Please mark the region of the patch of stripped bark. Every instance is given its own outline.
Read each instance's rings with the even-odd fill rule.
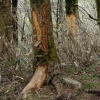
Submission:
[[[33,42],[34,40],[37,41],[41,41],[42,34],[41,31],[40,22],[39,21],[38,14],[33,7],[32,11],[31,16],[32,14],[32,22],[34,31],[35,31],[33,35],[34,39],[33,37]]]
[[[67,17],[67,24],[69,35],[70,35],[74,38],[75,33],[76,29],[76,16],[73,14],[69,15],[67,15],[66,19]]]
[[[49,51],[48,50],[48,36],[47,38],[48,30],[48,5],[44,3],[41,8],[41,14],[37,13],[37,12],[33,7],[32,12],[32,22],[34,31],[33,38],[34,36],[33,41],[35,41],[35,43],[32,43],[36,46],[34,47],[38,47],[39,44],[39,49],[41,49],[45,52]]]
[[[48,69],[47,65],[41,65],[37,66],[37,67],[35,71],[34,75],[30,81],[27,85],[23,90],[21,93],[22,94],[24,94],[30,91],[31,89],[36,90],[40,88],[44,83],[46,81],[47,75],[47,69]]]

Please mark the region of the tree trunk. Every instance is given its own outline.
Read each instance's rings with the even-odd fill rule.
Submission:
[[[18,29],[17,20],[18,22],[17,17],[17,8],[18,0],[12,0],[12,13],[13,17],[12,21],[13,23],[12,22],[14,31],[13,34],[13,42],[17,44],[18,42]]]
[[[69,34],[73,39],[76,31],[76,25],[77,27],[76,22],[76,16],[78,16],[78,7],[77,3],[78,5],[78,0],[65,0],[66,6],[66,13],[67,25]]]
[[[98,21],[99,20],[98,22],[99,27],[100,29],[100,0],[96,0],[97,10]]]
[[[34,55],[34,66],[36,67],[34,75],[31,80],[28,84],[23,90],[21,93],[23,94],[27,93],[31,89],[35,90],[38,89],[43,86],[43,85],[47,78],[48,67],[53,67],[55,63],[55,62],[57,59],[57,55],[55,46],[54,42],[53,33],[52,22],[51,15],[50,4],[49,0],[31,0],[31,5],[32,9],[31,13],[32,17],[33,33],[34,33],[33,35],[33,39]]]
[[[0,57],[3,52],[4,54],[5,46],[5,25],[4,21],[1,10],[0,13],[0,21],[1,19],[0,26]]]
[[[9,0],[2,0],[2,2],[0,2],[0,22],[1,20],[0,25],[0,51],[1,53],[5,53],[6,52],[6,48],[5,44],[6,44],[11,41],[12,33],[13,31],[12,26],[12,22],[11,9],[11,1]]]

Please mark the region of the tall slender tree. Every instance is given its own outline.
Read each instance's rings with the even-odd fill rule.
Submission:
[[[96,0],[97,10],[98,22],[99,28],[100,26],[100,0]]]
[[[31,80],[25,88],[23,89],[22,94],[26,93],[27,92],[31,89],[35,90],[39,88],[43,85],[47,78],[47,74],[48,70],[50,67],[54,67],[55,62],[57,59],[57,55],[55,46],[54,42],[53,33],[52,21],[51,17],[50,2],[49,0],[30,0],[31,4],[31,9],[32,7],[31,14],[32,18],[33,32],[33,40],[34,56],[34,64],[35,72]]]
[[[3,16],[1,10],[0,12],[0,21],[1,19],[0,28],[0,54],[4,52],[5,46],[5,25]]]
[[[12,21],[11,8],[11,0],[2,0],[0,3],[0,21],[1,19],[0,26],[0,52],[4,53],[5,51],[6,53],[6,48],[5,44],[6,44],[11,41],[13,29],[12,25]]]
[[[12,18],[13,30],[14,30],[13,35],[13,42],[18,43],[18,31],[17,18],[17,8],[18,0],[12,0],[12,13],[13,17]]]

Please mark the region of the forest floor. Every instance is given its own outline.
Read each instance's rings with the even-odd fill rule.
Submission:
[[[10,49],[8,53],[6,51],[6,54],[1,57],[0,58],[0,100],[100,100],[100,59],[92,61],[91,63],[86,63],[89,65],[84,66],[84,64],[82,65],[77,66],[73,63],[71,63],[68,65],[61,63],[61,65],[56,66],[56,67],[50,74],[55,73],[50,83],[45,83],[43,87],[39,89],[35,92],[33,90],[28,93],[29,94],[24,95],[24,99],[20,99],[20,94],[23,89],[27,84],[30,80],[33,75],[33,70],[34,68],[32,66],[32,56],[29,52],[26,52],[24,48],[23,50],[21,55],[19,52],[19,57],[18,54],[16,58],[16,56],[14,48],[12,50]],[[77,88],[77,87],[80,83],[81,85],[82,86]],[[64,81],[63,79],[63,74],[65,79]],[[87,93],[90,92],[92,93]],[[66,80],[68,81],[65,81]]]
[[[66,78],[70,77],[72,79],[76,80],[82,84],[82,87],[80,89],[76,89],[73,85],[65,82],[61,80],[60,76],[59,78],[58,76],[56,80],[53,81],[57,81],[56,83],[58,84],[55,84],[59,86],[57,87],[62,90],[60,90],[56,89],[55,86],[51,85],[45,86],[37,91],[34,96],[34,99],[31,100],[100,100],[100,92],[99,94],[97,93],[90,94],[86,92],[89,90],[93,92],[92,90],[100,91],[100,66],[92,66],[84,68],[76,68],[72,66],[64,67],[66,66],[62,67],[58,69],[61,73],[66,74],[67,74],[67,77]],[[60,80],[58,83],[58,77]],[[60,91],[60,93],[57,93],[57,91]],[[61,85],[58,85],[59,84]]]
[[[86,67],[76,67],[71,65],[69,66],[63,65],[65,66],[61,66],[57,68],[56,67],[56,71],[60,72],[61,73],[66,74],[66,78],[70,77],[70,78],[75,80],[81,83],[82,85],[83,86],[79,89],[75,89],[75,87],[70,82],[70,84],[65,82],[60,79],[62,78],[55,76],[58,78],[54,79],[51,79],[55,82],[61,85],[57,85],[59,86],[57,87],[62,90],[57,90],[54,85],[55,84],[50,84],[48,85],[46,84],[41,88],[35,92],[31,91],[26,95],[24,100],[100,100],[100,92],[99,94],[97,93],[90,94],[85,91],[90,90],[96,90],[100,91],[100,65],[98,64],[94,65],[93,65]],[[18,72],[17,71],[15,68],[11,68],[7,69],[3,69],[4,71],[3,73],[2,71],[2,76],[0,88],[0,100],[22,100],[17,98],[20,94],[22,90],[26,85],[30,79],[31,76],[29,74],[31,72],[28,72],[28,74],[24,76],[23,77],[28,77],[25,80],[21,77],[17,75],[22,75],[22,73]],[[60,91],[59,93],[56,91]],[[60,86],[60,88],[58,87]]]

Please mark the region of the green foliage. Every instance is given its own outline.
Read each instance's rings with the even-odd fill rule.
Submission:
[[[39,99],[39,94],[37,94],[35,95],[36,99]]]
[[[84,89],[90,89],[92,87],[91,84],[92,83],[86,82],[84,85]]]
[[[74,67],[76,66],[70,66],[66,68],[66,73],[70,75],[73,75],[77,70],[78,69]]]

